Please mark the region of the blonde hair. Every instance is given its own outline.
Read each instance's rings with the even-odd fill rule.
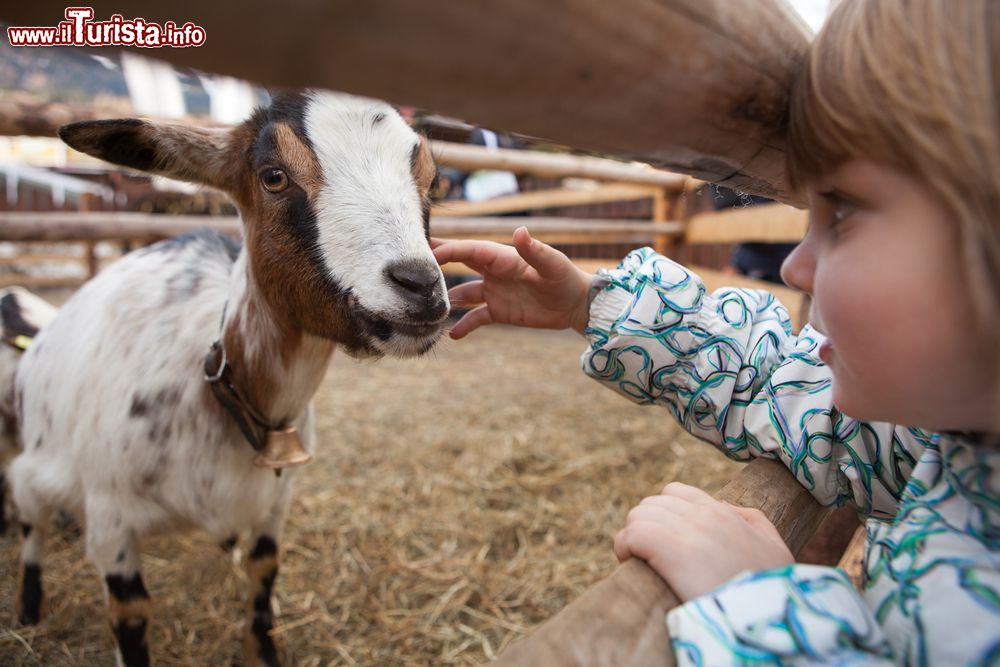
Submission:
[[[815,41],[792,92],[789,128],[788,173],[796,189],[851,159],[865,159],[902,170],[924,181],[955,215],[967,278],[977,311],[987,326],[1000,321],[1000,87],[1000,0],[841,0]]]

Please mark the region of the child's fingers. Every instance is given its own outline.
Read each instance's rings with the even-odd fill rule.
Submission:
[[[636,522],[653,523],[667,527],[681,529],[683,523],[689,520],[690,511],[681,506],[681,501],[674,505],[668,506],[652,504],[641,504],[631,509],[626,518],[626,527]]]
[[[432,250],[440,246],[452,241],[448,239],[443,239],[435,237],[429,237],[429,243]]]
[[[631,553],[628,547],[626,536],[626,530],[622,528],[615,536],[613,544],[613,548],[617,559],[619,563],[623,563],[631,557]]]
[[[657,495],[644,498],[637,507],[656,507],[679,514],[686,515],[698,510],[693,504],[685,499],[674,496],[662,495]]]
[[[789,550],[788,546],[776,527],[764,513],[757,509],[753,508],[748,508],[730,505],[733,509],[747,524],[761,535],[766,537],[785,551],[790,559],[794,560],[794,557]]]
[[[477,328],[493,323],[492,316],[485,304],[477,307],[471,310],[467,313],[455,324],[450,333],[451,338],[457,340],[462,338]]]
[[[448,296],[453,306],[466,306],[484,303],[484,299],[483,288],[484,284],[482,280],[477,280],[460,284],[448,291]]]
[[[620,563],[632,557],[636,557],[648,561],[655,560],[661,563],[669,553],[674,534],[669,528],[655,522],[638,521],[627,526],[616,535],[614,546],[614,551]]]
[[[718,502],[711,495],[699,488],[678,482],[671,482],[664,487],[662,491],[662,495],[672,496],[686,500],[689,502],[703,504],[709,502]]]
[[[488,266],[503,254],[505,250],[509,251],[508,247],[492,242],[469,240],[457,240],[444,242],[433,248],[433,253],[438,263],[442,265],[453,262],[462,262],[478,270]]]
[[[526,227],[520,227],[514,232],[513,239],[514,246],[520,256],[543,277],[549,277],[558,276],[570,262],[564,254],[542,242],[532,239]]]
[[[764,513],[758,509],[739,506],[728,503],[727,504],[748,523],[752,525],[759,525],[763,523],[770,524],[770,522]]]
[[[738,515],[752,527],[766,533],[771,537],[775,538],[783,542],[782,538],[774,525],[761,510],[753,508],[749,508],[731,505]]]

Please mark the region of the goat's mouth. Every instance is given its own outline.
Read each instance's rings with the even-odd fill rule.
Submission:
[[[433,322],[421,322],[380,315],[365,308],[352,298],[352,313],[357,317],[368,345],[375,353],[401,357],[417,356],[425,353],[431,349],[441,337],[445,328],[446,318]]]
[[[417,338],[426,338],[440,334],[442,327],[441,323],[425,324],[419,324],[396,322],[389,321],[389,325],[394,333]]]

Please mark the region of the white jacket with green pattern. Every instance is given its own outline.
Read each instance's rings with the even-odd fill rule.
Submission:
[[[832,403],[831,372],[815,353],[823,336],[808,326],[793,336],[787,310],[767,292],[728,288],[709,294],[696,274],[646,248],[627,255],[617,269],[599,274],[606,282],[591,302],[587,350],[581,359],[585,373],[638,403],[666,406],[686,429],[739,461],[760,457],[780,459],[823,505],[853,504],[868,521],[863,591],[858,592],[841,570],[804,564],[746,573],[670,612],[667,623],[679,665],[790,664],[868,664],[961,665],[1000,664],[1000,447],[885,423],[861,422],[839,412]]]

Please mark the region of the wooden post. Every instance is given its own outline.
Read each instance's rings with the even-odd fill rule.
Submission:
[[[652,222],[654,226],[661,225],[668,221],[669,211],[669,205],[667,193],[660,189],[653,194],[652,201]],[[667,257],[674,256],[673,249],[674,237],[664,235],[657,235],[654,245],[654,249],[660,254]]]
[[[678,598],[658,576],[641,561],[631,560],[618,568],[612,575],[589,590],[526,638],[512,645],[492,664],[496,667],[543,665],[547,667],[663,667],[675,664],[665,624],[666,612],[679,604]],[[747,465],[717,496],[720,500],[762,510],[776,526],[794,555],[803,547],[828,510],[820,506],[780,462],[758,459]]]
[[[853,583],[860,589],[862,585],[865,549],[867,540],[867,532],[865,526],[863,525],[857,528],[850,542],[846,548],[839,561],[838,566],[847,572]]]
[[[84,260],[88,280],[92,278],[97,274],[99,267],[96,249],[96,241],[89,240],[84,243]],[[90,212],[99,208],[96,203],[94,195],[87,193],[81,193],[79,196],[79,205],[78,210],[82,212]]]
[[[660,254],[678,261],[685,261],[689,255],[681,253],[686,249],[686,232],[689,222],[687,214],[687,195],[691,190],[691,182],[696,179],[689,179],[684,188],[679,191],[673,190],[665,193],[665,219],[672,220],[674,225],[679,225],[686,231],[682,234],[662,237],[661,242],[656,245],[656,249]],[[654,217],[656,212],[654,207]]]
[[[87,279],[93,278],[97,273],[99,268],[98,263],[98,259],[96,253],[96,243],[92,241],[88,241],[84,243],[85,249],[85,261],[87,273]]]
[[[206,29],[206,43],[198,48],[159,48],[154,55],[176,64],[291,88],[313,86],[367,95],[443,113],[489,127],[547,139],[554,142],[645,161],[744,191],[787,201],[795,200],[784,177],[784,136],[790,85],[809,42],[809,29],[785,0],[608,0],[475,2],[391,0],[372,2],[284,0],[278,13],[267,0],[244,0],[236,13],[229,4],[187,0],[136,0],[128,4],[129,13],[155,23],[191,21]],[[6,4],[2,17],[11,25],[54,25],[64,18],[65,1],[39,0]]]

